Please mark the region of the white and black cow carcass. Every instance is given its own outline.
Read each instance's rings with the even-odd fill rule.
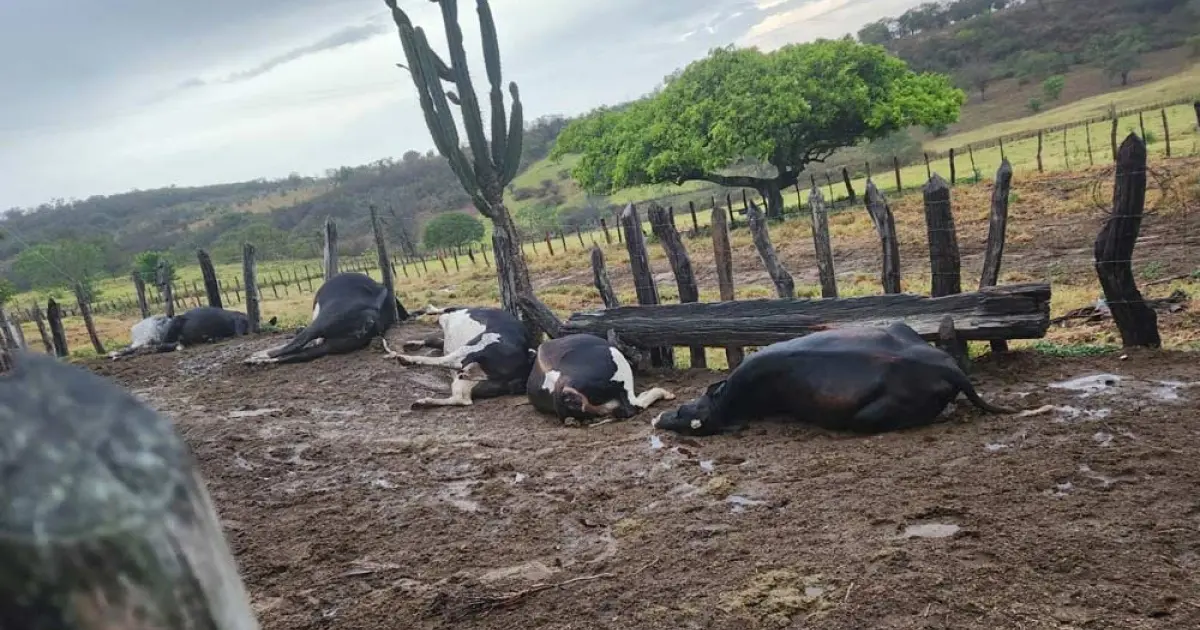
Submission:
[[[439,308],[429,306],[414,314],[437,315],[443,336],[405,342],[405,349],[414,350],[426,347],[442,350],[442,356],[432,357],[394,352],[383,342],[388,358],[394,358],[403,364],[442,367],[458,371],[451,385],[451,395],[445,398],[423,398],[416,401],[413,407],[452,406],[469,406],[476,400],[523,393],[535,353],[529,331],[521,321],[503,309],[480,307],[461,307]]]
[[[572,334],[543,342],[538,348],[534,365],[526,384],[526,393],[535,409],[548,414],[554,414],[561,421],[580,421],[611,417],[623,419],[632,417],[661,400],[673,400],[676,396],[667,390],[655,387],[639,395],[635,393],[633,370],[630,363],[620,350],[608,341],[589,334]]]
[[[990,413],[1009,414],[1016,412],[990,404],[981,399],[965,374],[951,355],[927,343],[913,328],[901,322],[884,327],[851,327],[829,330],[774,344],[752,354],[725,379],[709,386],[703,395],[655,418],[653,426],[687,435],[711,435],[739,428],[748,422],[770,417],[780,417],[830,430],[862,434],[881,433],[932,424],[961,391],[976,406]]]
[[[109,357],[115,360],[126,356],[148,352],[170,352],[190,346],[211,343],[249,334],[250,330],[249,318],[242,312],[213,307],[197,307],[177,316],[156,315],[142,320],[131,328],[131,346],[109,353]],[[273,317],[269,324],[274,325],[276,321]]]
[[[389,299],[394,300],[399,321],[405,321],[410,317],[400,300],[392,295],[384,285],[362,273],[346,272],[337,274],[321,285],[314,297],[312,321],[285,345],[257,352],[243,362],[250,364],[296,363],[310,361],[329,354],[342,354],[365,348],[375,337],[382,337],[393,324],[398,323],[392,319],[391,310],[383,308]]]

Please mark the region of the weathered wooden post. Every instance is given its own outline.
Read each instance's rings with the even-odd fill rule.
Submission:
[[[13,325],[4,309],[0,306],[0,349],[10,349],[15,350],[24,347],[18,340],[13,330]]]
[[[868,180],[865,200],[868,214],[872,221],[881,240],[882,250],[882,265],[881,282],[885,294],[899,294],[901,290],[901,277],[898,240],[895,228],[894,216],[882,194],[872,181]]]
[[[327,217],[324,227],[323,268],[324,280],[327,281],[339,272],[338,247],[338,235],[335,220],[331,217]]]
[[[1013,170],[1009,161],[1005,159],[998,170],[993,190],[989,220],[989,228],[980,284],[980,289],[997,285],[999,280],[1002,258],[1006,237],[1006,227]],[[1009,348],[1005,340],[994,340],[990,342],[992,353],[1005,352]]]
[[[813,186],[809,199],[814,247],[821,285],[823,298],[837,298],[838,294],[832,250],[831,246],[826,205],[818,188]]]
[[[55,356],[60,358],[67,357],[69,353],[65,331],[62,321],[62,311],[60,306],[53,298],[49,298],[47,306],[47,318],[50,329]]]
[[[949,162],[950,182],[952,186],[957,184],[957,176],[955,156],[955,148],[949,148]]]
[[[1036,156],[1038,172],[1040,173],[1044,173],[1043,158],[1043,131],[1039,129],[1037,136],[1037,151]]]
[[[736,219],[731,199],[731,195],[727,193],[726,198],[729,222],[728,227],[731,230],[736,229],[737,225]]]
[[[961,293],[961,278],[960,257],[951,203],[950,186],[936,173],[926,185],[923,191],[931,264],[931,297],[941,297]],[[943,348],[963,364],[968,354],[967,344],[956,339],[954,343],[949,343],[943,338],[942,343]]]
[[[150,312],[148,303],[147,303],[145,282],[140,271],[134,271],[132,274],[132,280],[134,285],[138,308],[142,319],[150,317]]]
[[[245,285],[246,303],[246,311],[250,324],[250,332],[255,335],[261,330],[260,294],[257,280],[256,251],[254,246],[248,242],[243,245],[243,281]]]
[[[1112,116],[1110,132],[1110,138],[1112,153],[1112,158],[1114,162],[1117,160],[1118,154],[1118,132],[1119,120],[1115,112],[1114,112]]]
[[[448,273],[448,267],[445,260],[442,250],[438,249],[436,253],[437,258],[443,269],[444,273]]]
[[[1200,127],[1200,101],[1195,101],[1193,105],[1197,122],[1197,126]]]
[[[715,266],[721,300],[727,302],[736,300],[733,275],[732,256],[729,231],[725,214],[717,204],[715,197],[711,220],[711,226]],[[745,358],[744,349],[737,347],[727,347],[725,351],[728,365],[730,370],[736,368]]]
[[[927,152],[923,154],[924,156],[924,161],[927,171],[927,177],[932,177],[932,173],[929,156]]]
[[[698,232],[698,220],[695,208],[695,203],[691,200],[688,202],[691,219],[693,223],[693,235]]]
[[[893,159],[893,163],[895,176],[896,188],[898,194],[902,192],[902,187],[901,172],[900,163],[898,157],[894,156]]]
[[[47,355],[51,355],[55,354],[53,342],[48,332],[42,311],[39,305],[35,303],[30,310],[31,315],[42,340],[44,349]]]
[[[852,204],[856,203],[857,199],[857,194],[853,187],[850,175],[847,167],[842,167],[842,178],[847,191],[849,202]],[[833,200],[831,197],[831,203]]]
[[[601,217],[600,221],[601,227],[604,233],[605,239],[607,245],[611,245],[612,241],[611,235],[605,219]]]
[[[223,303],[220,293],[220,289],[215,270],[209,253],[203,249],[198,249],[197,255],[201,271],[207,299],[208,305],[215,308],[223,308]]]
[[[258,626],[210,497],[187,446],[172,423],[111,382],[82,369],[35,355],[20,356],[12,373],[0,381],[0,444],[12,446],[0,450],[0,468],[6,471],[0,486],[6,504],[0,515],[0,627],[73,630],[160,629],[257,630]]]
[[[1161,110],[1161,116],[1163,125],[1165,146],[1165,153],[1168,158],[1172,156],[1172,151],[1168,118],[1166,109],[1165,108]]]
[[[1070,163],[1068,145],[1068,129],[1064,127],[1062,135],[1062,143],[1064,155],[1064,164],[1066,169],[1070,169]]]
[[[175,305],[173,293],[173,288],[171,280],[171,270],[168,264],[165,260],[161,259],[158,262],[156,272],[156,279],[165,304],[165,315],[172,318],[175,314]]]
[[[1092,142],[1091,127],[1091,121],[1086,122],[1086,143],[1089,160],[1089,165],[1094,166],[1095,164]]]
[[[637,297],[639,305],[655,305],[659,303],[659,297],[651,268],[639,217],[634,204],[628,204],[620,216],[621,225],[628,254]],[[651,363],[655,367],[674,367],[673,347],[665,346],[650,349]]]
[[[1139,111],[1138,114],[1140,131],[1143,142],[1149,143],[1146,132],[1145,126],[1144,113]]]
[[[552,243],[550,231],[545,231],[545,243],[549,252],[550,256],[555,256],[555,251]]]
[[[598,291],[606,308],[615,308],[621,305],[613,289],[607,270],[603,252],[598,246],[594,246],[591,251],[591,263],[593,271],[593,275],[594,285]]]
[[[781,263],[771,241],[767,223],[761,212],[752,201],[746,212],[749,226],[757,250],[777,290],[779,297],[784,298],[795,298],[794,279]]]
[[[1006,155],[1004,143],[1004,139],[999,137],[998,142],[999,148],[1002,159],[1006,159]]]
[[[576,225],[575,227],[575,231],[577,238],[581,245],[581,249],[586,248],[586,245],[582,236],[581,230],[580,226]]]
[[[694,272],[685,246],[675,226],[670,219],[669,212],[656,203],[651,201],[648,212],[652,230],[662,245],[675,276],[681,303],[693,303],[699,301],[699,293]],[[692,368],[707,368],[704,346],[694,346],[689,348]]]
[[[82,283],[76,283],[74,287],[74,291],[80,314],[84,321],[89,338],[97,354],[103,356],[105,353],[105,349],[98,336],[92,316],[89,299]]]
[[[1144,209],[1147,179],[1147,156],[1145,143],[1135,135],[1130,134],[1119,149],[1113,199],[1113,212],[1097,237],[1094,248],[1095,268],[1104,292],[1105,300],[1120,331],[1124,346],[1161,347],[1156,314],[1145,302],[1136,285],[1131,262],[1139,233]]]
[[[381,272],[382,284],[387,288],[387,296],[384,307],[384,312],[391,322],[400,322],[397,308],[395,287],[390,265],[389,256],[386,246],[383,229],[379,220],[377,208],[373,204],[369,207],[375,243],[377,251],[378,263]]]

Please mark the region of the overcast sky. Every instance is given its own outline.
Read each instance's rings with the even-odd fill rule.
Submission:
[[[393,64],[404,59],[396,31],[383,0],[5,0],[0,5],[0,136],[0,208],[172,185],[195,185],[299,174],[316,175],[338,165],[355,165],[432,147],[409,77]],[[788,43],[853,33],[864,23],[916,6],[917,0],[492,0],[507,80],[518,81],[528,120],[544,114],[572,114],[646,94],[666,75],[718,46],[734,43],[770,49]],[[473,0],[460,0],[460,12],[477,86],[486,91],[486,79],[478,51],[478,27]],[[417,24],[425,26],[438,46],[444,46],[437,5],[427,0],[399,0]]]

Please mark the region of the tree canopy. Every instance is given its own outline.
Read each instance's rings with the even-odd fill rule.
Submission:
[[[934,127],[955,122],[966,95],[942,75],[913,73],[904,62],[890,55],[883,47],[841,40],[789,45],[767,54],[756,49],[718,48],[670,78],[659,92],[619,110],[604,107],[564,128],[551,155],[582,154],[571,175],[589,192],[605,194],[630,186],[703,180],[729,187],[757,188],[768,200],[768,214],[775,216],[782,211],[781,189],[793,185],[806,165],[827,158],[834,150],[885,136],[914,125]],[[770,165],[774,175],[769,177],[733,174],[728,169],[754,162]]]
[[[431,220],[425,227],[424,240],[426,248],[456,247],[480,241],[485,233],[485,226],[478,218],[462,212],[452,212],[440,215]]]

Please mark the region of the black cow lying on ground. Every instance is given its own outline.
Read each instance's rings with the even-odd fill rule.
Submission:
[[[442,350],[442,356],[436,357],[403,354],[392,351],[384,340],[387,357],[396,359],[404,364],[443,367],[458,371],[451,386],[451,395],[446,398],[422,398],[414,403],[413,407],[450,406],[467,406],[478,400],[522,393],[533,363],[534,352],[529,332],[518,319],[506,311],[494,308],[472,307],[439,308],[428,306],[417,314],[437,315],[443,335],[404,343],[405,349],[433,348]]]
[[[131,328],[131,346],[109,353],[109,357],[115,359],[146,352],[167,352],[183,349],[188,346],[210,343],[248,334],[250,330],[249,318],[241,312],[212,307],[199,307],[173,317],[158,315],[143,319]],[[272,318],[268,324],[275,325],[276,319]]]
[[[714,384],[700,397],[655,418],[653,426],[687,435],[709,435],[738,428],[747,422],[771,416],[782,416],[830,430],[865,434],[885,432],[931,424],[961,391],[975,406],[992,413],[1016,413],[983,401],[951,355],[926,343],[908,324],[896,323],[885,328],[857,327],[825,331],[771,345],[751,355],[723,381]]]
[[[653,388],[640,395],[635,393],[633,372],[630,363],[620,351],[606,340],[587,334],[573,334],[544,342],[538,347],[535,363],[526,384],[526,392],[533,406],[542,412],[556,415],[559,420],[587,420],[610,416],[620,419],[632,417],[660,400],[673,400],[675,396],[662,388]]]
[[[314,297],[312,321],[285,345],[256,353],[243,362],[251,364],[307,362],[329,354],[342,354],[365,348],[376,337],[382,337],[393,324],[389,309],[383,308],[388,299],[394,299],[400,322],[409,319],[409,314],[398,299],[389,295],[386,287],[364,274],[349,272],[335,275],[321,286]]]

